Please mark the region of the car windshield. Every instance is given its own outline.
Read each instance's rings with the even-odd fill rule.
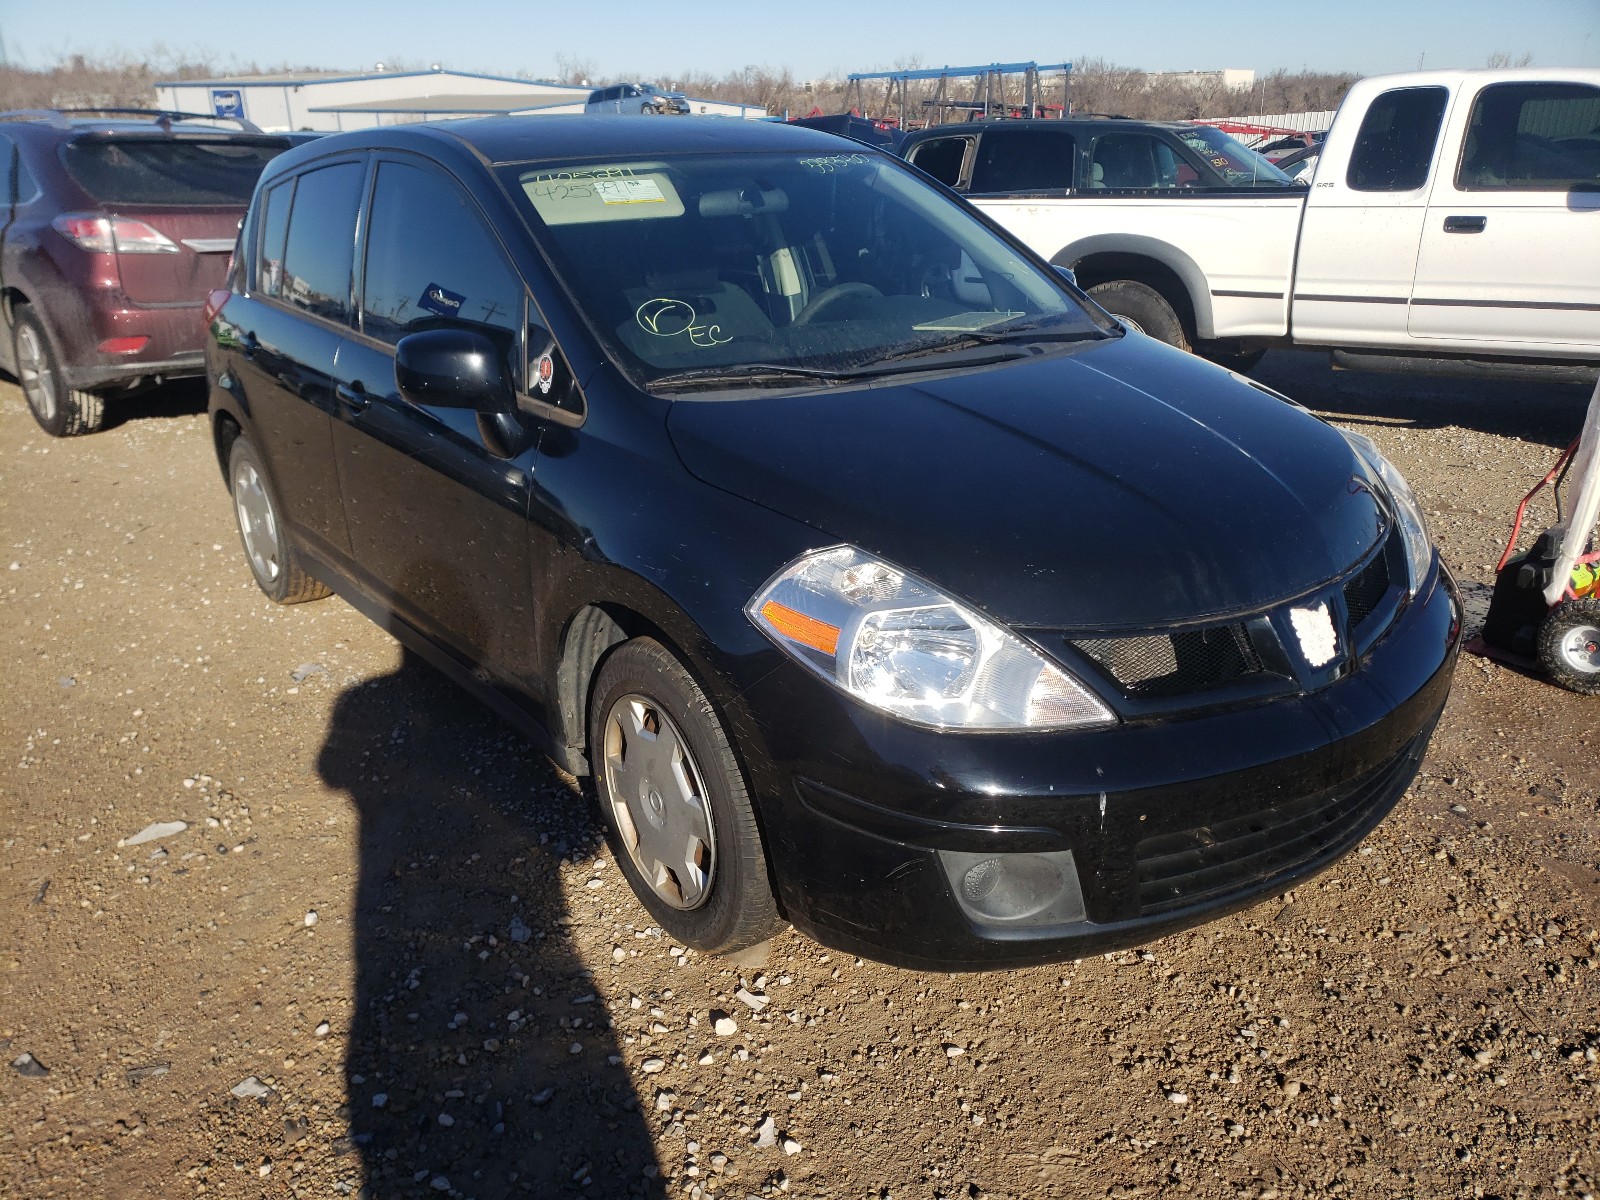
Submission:
[[[1178,131],[1179,138],[1196,153],[1231,186],[1269,185],[1292,186],[1293,180],[1259,154],[1247,148],[1219,129],[1207,126],[1193,126]]]
[[[81,138],[68,144],[62,157],[68,174],[100,203],[116,205],[244,205],[249,201],[256,182],[268,162],[288,147],[288,141],[279,138],[233,139],[211,141],[144,137],[140,138]]]
[[[1061,280],[1033,264],[955,202],[882,154],[842,148],[819,153],[703,154],[639,161],[508,166],[505,179],[565,284],[624,371],[643,384],[689,389],[909,370],[1037,351],[1046,343],[1102,337],[1115,326],[1078,303]]]

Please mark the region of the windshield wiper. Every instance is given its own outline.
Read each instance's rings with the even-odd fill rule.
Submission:
[[[1107,335],[1096,329],[1051,329],[1028,325],[1014,327],[967,331],[958,337],[943,342],[916,346],[884,355],[861,367],[861,373],[876,373],[877,367],[983,347],[989,348],[994,352],[978,360],[964,359],[961,365],[977,365],[982,362],[998,361],[1029,356],[1027,345],[1039,343],[1062,343],[1102,338]]]
[[[833,370],[775,363],[734,363],[722,366],[686,369],[657,376],[649,381],[649,387],[678,387],[690,385],[747,384],[778,384],[800,380],[838,381],[858,378],[862,372]]]

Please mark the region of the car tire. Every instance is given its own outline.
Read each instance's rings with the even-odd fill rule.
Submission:
[[[251,443],[242,436],[233,442],[229,455],[228,483],[246,560],[261,591],[270,599],[281,604],[299,603],[324,598],[332,593],[329,589],[304,571],[295,548],[281,519],[281,508]]]
[[[767,862],[742,771],[717,714],[694,679],[674,655],[654,639],[638,638],[615,648],[602,663],[591,690],[588,745],[597,794],[616,861],[644,907],[670,937],[707,953],[731,953],[764,942],[783,927],[769,882]]]
[[[1572,691],[1587,695],[1600,695],[1600,596],[1559,603],[1545,618],[1540,627],[1538,638],[1538,657],[1541,665],[1553,681]]]
[[[42,321],[29,305],[21,305],[15,311],[13,320],[14,360],[18,380],[33,416],[43,430],[54,437],[72,437],[97,431],[104,423],[104,401],[101,395],[67,387]]]
[[[1192,340],[1177,312],[1162,294],[1148,285],[1132,280],[1112,280],[1089,287],[1086,291],[1100,306],[1127,325],[1155,339],[1185,351],[1192,350]]]

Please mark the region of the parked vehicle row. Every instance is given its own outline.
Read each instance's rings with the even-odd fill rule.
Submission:
[[[758,943],[787,921],[829,945],[901,964],[954,970],[1053,960],[1139,943],[1281,891],[1340,857],[1384,816],[1412,780],[1447,695],[1461,623],[1454,591],[1405,482],[1366,440],[1342,435],[1280,396],[1118,325],[1037,255],[892,155],[800,127],[548,118],[402,126],[332,136],[276,157],[262,173],[228,281],[210,303],[209,414],[249,567],[268,597],[290,603],[338,593],[523,730],[570,772],[591,777],[621,868],[653,920],[683,943],[718,952]]]
[[[202,308],[207,293],[221,284],[251,192],[266,162],[302,138],[237,128],[192,114],[131,111],[49,111],[0,114],[0,366],[16,374],[36,419],[47,432],[59,436],[88,432],[101,425],[106,400],[164,380],[202,374]]]
[[[1340,366],[1440,372],[1512,371],[1558,379],[1592,379],[1600,362],[1600,69],[1532,69],[1428,72],[1364,79],[1352,87],[1320,147],[1312,187],[1278,187],[1228,168],[1226,152],[1209,161],[1226,175],[1226,186],[1197,186],[1193,163],[1158,132],[1110,120],[1066,131],[1058,121],[931,129],[908,139],[902,150],[915,165],[972,198],[978,207],[1052,262],[1071,268],[1097,301],[1154,337],[1245,369],[1269,346],[1326,347]]]

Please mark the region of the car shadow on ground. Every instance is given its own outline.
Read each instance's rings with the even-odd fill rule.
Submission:
[[[1333,370],[1325,353],[1306,351],[1273,351],[1249,374],[1255,379],[1328,418],[1349,424],[1377,423],[1422,429],[1463,428],[1564,448],[1578,433],[1594,384],[1555,384],[1514,382],[1489,378],[1455,378]]]
[[[656,1197],[662,1193],[652,1141],[593,979],[570,942],[558,868],[564,859],[592,858],[601,845],[587,802],[526,741],[409,653],[398,671],[348,688],[337,702],[317,765],[324,781],[349,795],[359,817],[359,881],[354,914],[355,993],[346,1068],[353,1145],[365,1164],[368,1200],[414,1195],[493,1197],[569,1194]]]
[[[114,395],[106,400],[102,431],[113,429],[129,421],[160,417],[176,417],[199,415],[207,410],[207,389],[205,381],[199,378],[187,378],[167,382],[147,389],[125,394]],[[12,373],[0,369],[0,380],[21,388],[20,380]]]

